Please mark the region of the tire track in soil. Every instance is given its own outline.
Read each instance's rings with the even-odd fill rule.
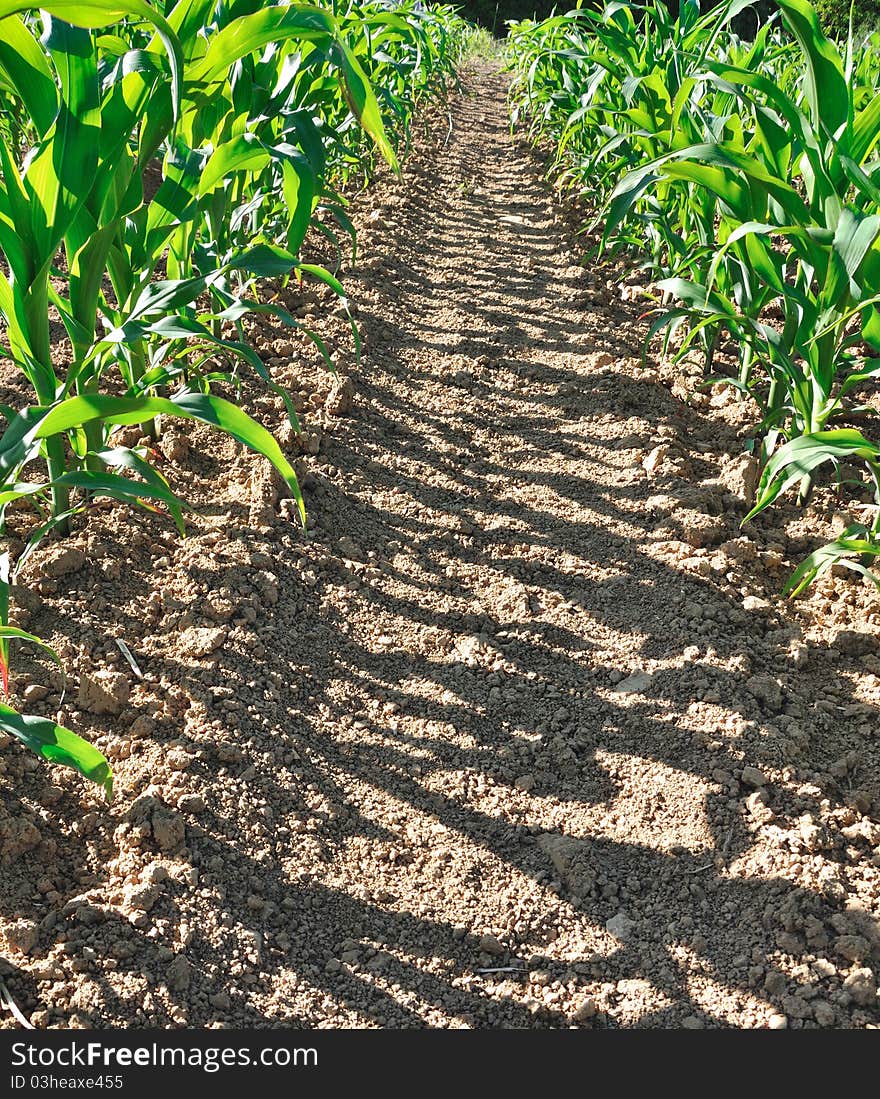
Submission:
[[[174,615],[141,641],[165,687],[172,719],[151,729],[157,744],[119,763],[121,831],[93,823],[81,841],[80,888],[54,880],[59,915],[40,927],[30,958],[13,947],[19,994],[83,1025],[646,1027],[876,1026],[877,885],[875,752],[862,734],[877,712],[855,650],[832,661],[811,650],[809,674],[803,670],[802,622],[774,599],[746,605],[736,581],[739,510],[717,478],[718,448],[734,436],[728,424],[684,405],[642,363],[638,309],[619,296],[625,273],[612,265],[586,269],[533,157],[508,134],[504,78],[489,68],[471,70],[451,107],[451,128],[419,143],[400,183],[385,181],[357,199],[365,260],[348,278],[367,343],[352,416],[332,426],[304,481],[314,530],[305,542],[276,519],[192,543],[173,562]],[[186,630],[211,628],[206,600],[254,564],[262,570],[260,623],[232,621],[224,647],[211,658],[185,649]],[[25,888],[34,878],[19,869],[23,884],[2,914],[34,919]],[[88,951],[103,950],[115,965],[97,966]],[[832,762],[858,749],[840,774]],[[650,475],[643,462],[662,443]],[[148,708],[150,687],[133,704]]]

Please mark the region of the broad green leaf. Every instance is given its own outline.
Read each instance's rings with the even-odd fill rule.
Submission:
[[[277,442],[269,432],[238,407],[223,399],[201,393],[181,392],[172,399],[156,397],[117,397],[98,395],[72,397],[53,407],[29,430],[30,439],[34,441],[45,439],[96,421],[108,426],[141,423],[158,414],[197,420],[217,427],[269,460],[283,477],[296,501],[303,523],[305,519],[304,504],[294,469],[284,456]],[[0,441],[0,468],[9,451],[5,434]]]
[[[75,26],[93,30],[103,28],[127,19],[142,19],[154,26],[168,54],[171,67],[174,104],[178,103],[182,80],[183,60],[179,41],[162,15],[144,0],[89,0],[85,4],[75,0],[43,0],[37,5],[19,0],[0,0],[0,21],[7,16],[38,9]]]
[[[758,487],[755,505],[743,520],[744,524],[761,512],[781,494],[826,461],[836,461],[850,456],[875,461],[880,457],[880,447],[871,442],[855,429],[838,429],[817,432],[800,436],[783,445],[772,457],[763,471]]]
[[[37,130],[38,135],[43,136],[53,123],[58,109],[58,94],[53,76],[46,59],[45,54],[32,34],[17,15],[9,15],[0,22],[0,69],[14,86]]]
[[[15,737],[38,755],[54,763],[73,768],[103,788],[108,802],[112,801],[113,783],[112,769],[103,754],[82,738],[68,729],[44,717],[21,714],[5,704],[0,703],[0,729]]]

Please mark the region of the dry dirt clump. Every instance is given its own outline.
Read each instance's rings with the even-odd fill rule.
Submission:
[[[365,338],[360,367],[345,352],[346,323],[317,292],[287,302],[341,350],[336,381],[299,334],[264,327],[260,347],[276,378],[292,388],[304,430],[286,433],[275,399],[245,391],[241,400],[279,433],[301,470],[311,523],[305,534],[262,463],[206,431],[177,429],[165,447],[170,475],[199,512],[185,542],[155,518],[104,507],[64,545],[36,554],[19,613],[62,652],[70,681],[38,664],[19,664],[14,691],[98,742],[116,767],[118,799],[108,811],[78,777],[49,769],[13,745],[4,745],[0,819],[2,977],[36,1027],[877,1027],[880,875],[880,607],[866,589],[834,577],[806,601],[789,605],[777,594],[789,565],[833,527],[830,495],[803,513],[779,506],[746,535],[738,528],[754,486],[754,467],[739,455],[748,418],[739,405],[696,391],[696,381],[642,356],[643,306],[623,267],[589,263],[529,150],[509,138],[503,78],[485,69],[469,73],[451,118],[411,156],[402,182],[381,181],[356,200],[362,266],[344,274]],[[127,644],[143,677],[124,660],[115,638]]]

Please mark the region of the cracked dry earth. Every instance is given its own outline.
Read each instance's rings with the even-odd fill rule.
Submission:
[[[303,409],[304,435],[285,434],[273,400],[242,397],[299,455],[312,530],[300,532],[257,459],[199,430],[167,437],[168,473],[198,509],[184,543],[157,520],[112,507],[92,516],[67,544],[44,550],[21,598],[28,627],[55,641],[72,674],[63,704],[56,679],[21,655],[15,690],[101,744],[114,761],[118,798],[108,811],[75,775],[50,770],[12,745],[2,754],[3,974],[13,997],[37,1026],[570,1027],[877,1027],[880,875],[877,610],[868,590],[835,577],[798,605],[777,597],[786,566],[826,530],[821,495],[809,517],[782,507],[747,539],[741,532],[751,468],[739,457],[748,411],[640,356],[645,325],[624,268],[588,264],[531,151],[508,134],[504,78],[487,66],[466,73],[464,90],[410,158],[401,183],[385,177],[356,199],[362,266],[345,274],[366,340],[350,385],[332,387],[306,344],[283,332],[263,333],[265,357]],[[112,638],[124,638],[145,674],[137,680]],[[342,346],[343,321],[326,316],[324,332]],[[312,321],[321,304],[306,299],[299,312]]]

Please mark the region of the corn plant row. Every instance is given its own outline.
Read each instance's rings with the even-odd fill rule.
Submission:
[[[6,425],[0,438],[0,523],[13,521],[26,546],[16,559],[0,554],[0,672],[6,693],[11,646],[25,643],[58,660],[41,639],[16,627],[10,597],[25,561],[47,535],[61,536],[101,497],[164,512],[184,534],[186,505],[151,461],[151,448],[120,444],[118,428],[139,423],[155,439],[165,418],[197,420],[215,427],[267,458],[284,478],[304,520],[303,502],[294,471],[271,433],[216,389],[239,385],[247,372],[284,401],[293,427],[299,429],[293,403],[246,339],[245,318],[267,312],[295,327],[295,318],[260,294],[261,279],[315,278],[346,299],[334,273],[300,258],[310,226],[342,239],[355,237],[342,194],[346,184],[367,178],[380,158],[396,169],[421,101],[443,95],[469,31],[450,6],[378,0],[322,5],[250,0],[136,0],[43,0],[39,9],[23,0],[0,0],[0,316],[4,325],[0,354],[13,364],[30,395],[23,407],[0,406]],[[102,754],[69,730],[42,716],[22,714],[2,703],[0,727],[45,758],[73,767],[111,792],[113,775]],[[61,318],[72,349],[62,363],[50,336],[50,309]],[[309,334],[329,363],[327,350],[316,335]]]
[[[603,220],[602,249],[626,249],[640,257],[662,297],[649,336],[662,336],[666,350],[677,332],[677,356],[700,349],[710,374],[719,341],[732,339],[738,356],[736,374],[723,378],[756,403],[762,474],[750,520],[789,489],[805,504],[818,473],[856,463],[874,496],[873,520],[849,526],[842,536],[801,562],[786,587],[796,595],[836,563],[874,579],[867,566],[880,554],[880,446],[865,434],[865,424],[876,425],[876,383],[880,365],[880,97],[877,93],[880,36],[838,44],[827,39],[808,0],[778,0],[779,13],[762,25],[744,0],[731,0],[704,13],[687,1],[674,19],[664,4],[608,4],[602,12],[578,10],[540,22],[512,25],[513,117],[556,148],[555,168],[564,186],[599,197],[597,224]],[[752,19],[754,37],[744,40],[730,28]]]

